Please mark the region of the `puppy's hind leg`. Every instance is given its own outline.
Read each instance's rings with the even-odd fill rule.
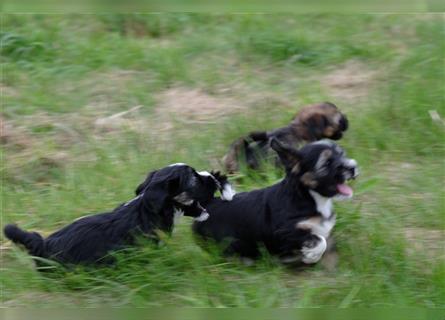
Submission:
[[[260,253],[256,244],[241,240],[233,240],[226,248],[224,251],[224,256],[231,257],[236,256],[240,257],[242,262],[247,265],[252,265],[254,260],[260,257]]]

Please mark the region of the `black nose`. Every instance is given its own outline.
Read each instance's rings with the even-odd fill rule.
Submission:
[[[348,179],[355,179],[359,174],[357,166],[354,164],[355,165],[347,164],[342,164],[341,167],[342,172],[345,178]]]
[[[348,170],[351,175],[352,179],[355,179],[358,175],[359,174],[358,171],[357,167],[351,167],[353,168],[348,168]]]
[[[347,130],[349,125],[348,120],[346,116],[342,114],[342,116],[339,123],[339,126],[342,131],[346,131]]]

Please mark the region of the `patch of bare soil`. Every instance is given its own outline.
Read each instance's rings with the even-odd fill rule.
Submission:
[[[351,104],[356,103],[367,97],[377,75],[377,70],[372,70],[363,63],[355,60],[350,60],[339,67],[333,70],[323,77],[321,81],[322,85],[327,89],[328,94],[337,100],[339,105],[343,102]]]
[[[43,112],[36,113],[31,116],[23,116],[15,120],[6,119],[4,116],[0,116],[0,142],[5,149],[4,156],[4,166],[5,178],[12,181],[23,182],[44,183],[58,170],[63,169],[69,162],[72,158],[68,152],[69,148],[76,144],[82,143],[85,139],[75,124],[82,124],[82,127],[86,123],[76,115],[52,115]]]
[[[4,116],[0,115],[0,143],[3,145],[7,145],[14,146],[20,149],[25,148],[29,146],[33,143],[32,139],[25,129],[15,126],[11,121],[7,120]]]
[[[158,105],[155,116],[163,120],[174,120],[185,123],[198,123],[215,122],[220,118],[240,111],[246,109],[240,103],[230,98],[224,97],[218,97],[210,95],[198,89],[192,89],[177,87],[166,90],[158,96]]]
[[[141,72],[130,70],[117,69],[104,72],[99,72],[91,74],[82,84],[82,88],[83,87],[87,88],[92,96],[99,96],[99,98],[102,94],[105,99],[107,94],[118,92],[124,90],[130,81],[134,79]],[[73,90],[71,85],[70,83],[70,89]]]
[[[76,305],[79,303],[79,299],[67,295],[63,295],[45,292],[35,292],[31,291],[31,292],[22,293],[13,299],[9,299],[5,297],[5,299],[0,305],[0,307],[4,308],[11,307],[23,307],[31,305],[39,305],[41,301],[52,301],[53,305],[59,306],[63,305],[70,306]]]
[[[0,92],[2,97],[6,97],[8,96],[13,97],[18,96],[18,94],[17,90],[13,88],[2,83],[0,83]]]
[[[388,181],[392,185],[397,186],[401,184],[406,183],[410,176],[417,168],[416,164],[408,162],[393,162],[387,164],[383,170],[383,172]]]
[[[407,247],[409,254],[413,254],[420,253],[431,259],[445,259],[445,232],[442,230],[437,230],[422,228],[414,227],[406,228],[402,231],[408,243]]]

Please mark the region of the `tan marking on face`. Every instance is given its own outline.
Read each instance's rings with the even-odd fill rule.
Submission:
[[[329,126],[325,128],[323,132],[324,136],[329,137],[333,136],[335,133],[336,129],[331,126]]]
[[[337,125],[337,127],[340,123],[341,117],[342,119],[342,114],[339,112],[337,112],[332,118],[333,123]]]
[[[326,149],[322,151],[319,157],[315,166],[316,171],[317,170],[320,170],[324,165],[329,158],[330,157],[332,156],[332,152],[330,149]]]
[[[301,178],[301,182],[306,186],[310,188],[315,188],[317,187],[318,183],[315,179],[315,175],[311,172],[306,172]]]
[[[300,171],[300,164],[298,163],[294,165],[291,171],[293,174],[298,174]]]

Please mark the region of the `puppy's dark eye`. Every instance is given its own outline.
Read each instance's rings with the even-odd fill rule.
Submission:
[[[332,164],[332,160],[330,159],[328,159],[325,163],[326,166],[330,166]]]

